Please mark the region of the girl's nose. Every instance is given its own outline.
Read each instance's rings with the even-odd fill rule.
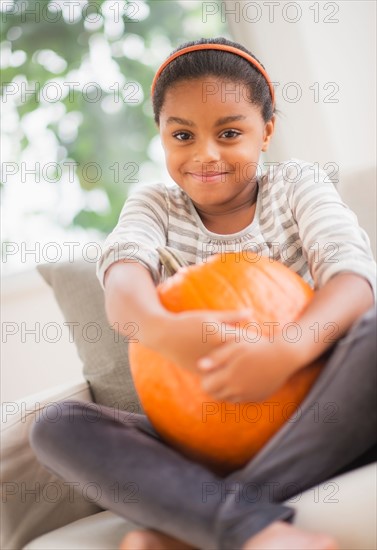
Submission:
[[[195,149],[193,160],[203,163],[207,163],[220,160],[220,153],[216,144],[211,141],[201,141],[197,143],[196,151]]]

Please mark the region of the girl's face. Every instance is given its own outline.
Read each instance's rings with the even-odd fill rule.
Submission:
[[[252,194],[256,184],[255,176],[261,151],[266,151],[274,128],[274,118],[265,124],[259,107],[248,101],[245,84],[226,81],[210,76],[205,78],[181,81],[168,89],[160,115],[160,134],[165,154],[168,172],[173,179],[189,196],[195,205],[209,213],[226,213],[244,204]]]

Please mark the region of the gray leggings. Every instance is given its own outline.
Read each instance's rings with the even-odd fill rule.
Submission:
[[[78,482],[101,507],[144,526],[161,531],[200,548],[233,550],[241,547],[247,539],[275,520],[293,522],[294,509],[281,503],[326,480],[371,448],[376,443],[376,312],[373,308],[359,319],[329,354],[325,367],[298,410],[256,456],[243,468],[223,477],[177,453],[159,437],[145,416],[103,406],[73,401],[59,403],[61,414],[56,415],[56,407],[34,423],[30,438],[31,444],[40,462],[67,482]]]

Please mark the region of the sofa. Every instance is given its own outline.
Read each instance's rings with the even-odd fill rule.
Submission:
[[[37,461],[30,446],[28,437],[31,424],[42,415],[46,405],[70,399],[99,403],[133,412],[143,412],[134,387],[128,365],[127,342],[110,327],[106,318],[103,292],[95,274],[95,263],[79,260],[38,265],[38,272],[50,286],[66,320],[71,326],[74,343],[83,365],[84,379],[61,386],[13,403],[4,403],[1,437],[1,473],[2,487],[0,547],[4,550],[115,550],[126,533],[138,526],[133,523],[100,508],[94,499],[59,479]],[[298,495],[287,503],[297,509],[295,525],[309,530],[329,533],[336,537],[342,550],[371,550],[377,548],[376,471],[375,448],[337,473],[335,477]],[[370,234],[373,248],[375,247],[375,213],[371,211],[371,196],[374,192],[374,175],[370,172],[362,179],[364,192],[355,190],[354,181],[345,179],[344,193],[348,203],[354,202],[359,219]],[[365,197],[363,205],[360,197]]]

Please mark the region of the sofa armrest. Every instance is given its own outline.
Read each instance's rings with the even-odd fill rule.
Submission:
[[[72,485],[58,478],[38,462],[29,444],[29,431],[32,423],[43,416],[44,407],[49,404],[70,399],[85,401],[93,401],[88,384],[84,381],[79,382],[59,386],[16,402],[5,402],[2,406],[1,449],[1,480],[2,488],[1,511],[1,521],[2,525],[0,547],[6,550],[15,550],[21,548],[31,540],[41,535],[101,510],[95,503],[89,501]]]
[[[19,400],[10,402],[3,402],[1,410],[1,434],[3,435],[10,430],[12,426],[20,422],[24,422],[29,415],[32,415],[31,422],[35,416],[37,407],[42,407],[48,404],[54,403],[65,399],[76,398],[80,400],[88,402],[93,400],[88,383],[84,380],[79,380],[66,384],[62,384],[41,392],[36,393]]]

